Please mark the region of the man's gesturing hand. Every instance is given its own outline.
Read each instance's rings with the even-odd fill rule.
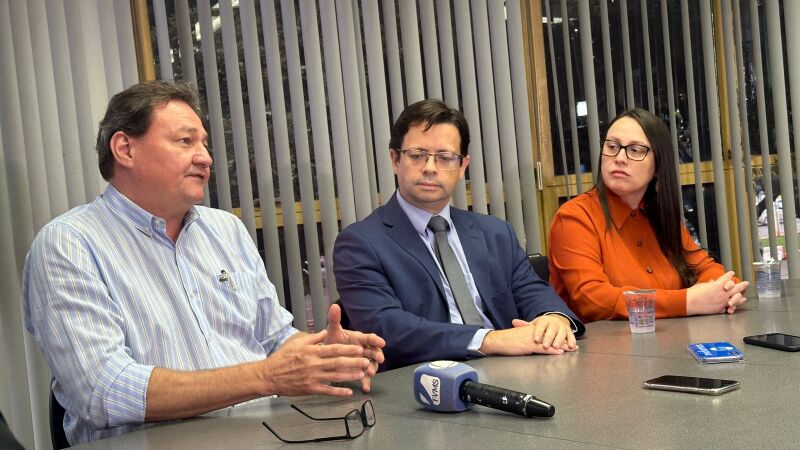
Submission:
[[[353,381],[365,378],[371,370],[370,360],[364,356],[364,348],[360,345],[335,344],[322,345],[328,336],[328,331],[324,330],[314,334],[298,334],[289,339],[274,353],[264,361],[262,375],[265,379],[268,393],[288,396],[293,395],[321,394],[337,396],[345,396],[353,394],[351,389],[331,386],[330,382],[340,382]]]
[[[369,392],[371,377],[376,374],[379,364],[385,361],[382,349],[385,345],[385,341],[374,333],[366,334],[358,331],[346,330],[341,326],[341,310],[339,305],[335,304],[330,307],[328,314],[328,322],[326,344],[341,344],[358,345],[362,347],[362,356],[366,358],[370,361],[370,365],[362,379],[362,388],[363,392]]]

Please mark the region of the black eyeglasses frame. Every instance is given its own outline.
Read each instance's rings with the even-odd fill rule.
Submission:
[[[362,435],[365,430],[375,425],[376,421],[373,406],[371,400],[366,400],[362,405],[360,409],[353,409],[344,416],[340,417],[315,417],[305,412],[295,405],[291,403],[291,407],[313,421],[336,421],[343,420],[345,424],[346,434],[344,435],[301,440],[295,440],[285,439],[282,437],[263,420],[262,425],[270,431],[276,438],[285,443],[300,443],[321,442],[339,440],[349,440],[354,439]],[[354,415],[361,421],[363,426],[361,430],[358,434],[353,435],[350,430],[349,418]],[[367,413],[371,411],[371,415]]]
[[[647,156],[652,149],[651,147],[641,144],[636,143],[632,143],[627,145],[623,145],[619,142],[615,140],[611,139],[606,139],[601,142],[601,155],[612,158],[617,156],[619,152],[624,150],[626,156],[629,160],[634,161],[643,161]],[[632,146],[636,146],[645,148],[646,150],[643,157],[639,159],[632,158],[628,152],[628,147]],[[620,147],[618,151],[612,155],[611,154],[607,154],[603,151],[606,147],[606,142],[612,142],[616,144]]]

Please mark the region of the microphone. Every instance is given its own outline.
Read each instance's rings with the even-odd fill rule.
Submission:
[[[528,417],[552,417],[555,412],[554,406],[531,395],[478,382],[478,376],[476,370],[466,364],[450,361],[435,361],[421,365],[415,369],[413,383],[415,399],[426,408],[436,411],[452,412],[461,411],[471,408],[472,403]]]

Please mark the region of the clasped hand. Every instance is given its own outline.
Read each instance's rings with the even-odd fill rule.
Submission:
[[[558,314],[550,314],[537,317],[531,321],[516,319],[512,321],[513,328],[502,330],[495,330],[488,332],[480,349],[486,355],[526,355],[535,353],[550,354],[561,354],[574,351],[578,349],[574,335],[571,329],[571,322],[565,317]]]
[[[743,295],[750,283],[746,281],[737,283],[733,280],[734,272],[730,271],[715,280],[706,282],[698,283],[691,287],[687,291],[687,315],[728,313],[733,314],[737,307],[747,300]]]

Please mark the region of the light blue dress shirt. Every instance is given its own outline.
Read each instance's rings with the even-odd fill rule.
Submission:
[[[495,328],[483,311],[483,303],[471,273],[456,229],[450,217],[450,207],[448,203],[437,215],[446,219],[450,227],[447,235],[449,243],[455,254],[466,280],[468,288],[484,327],[478,330],[468,345],[468,351],[479,356],[484,356],[479,350],[487,333]],[[398,191],[396,196],[400,206],[406,214],[436,263],[439,271],[444,290],[450,316],[450,323],[464,324],[461,316],[444,271],[435,255],[435,234],[427,228],[428,223],[434,215],[407,202]]]
[[[89,204],[77,207],[50,222],[39,232],[28,255],[23,275],[23,304],[26,327],[43,351],[54,375],[54,394],[67,411],[64,427],[71,444],[83,443],[143,428],[148,381],[154,366],[187,371],[222,367],[265,358],[293,334],[292,315],[279,305],[274,286],[269,280],[259,253],[240,220],[227,212],[198,206],[189,210],[182,231],[174,244],[166,234],[166,221],[146,212],[109,185],[104,194]]]

